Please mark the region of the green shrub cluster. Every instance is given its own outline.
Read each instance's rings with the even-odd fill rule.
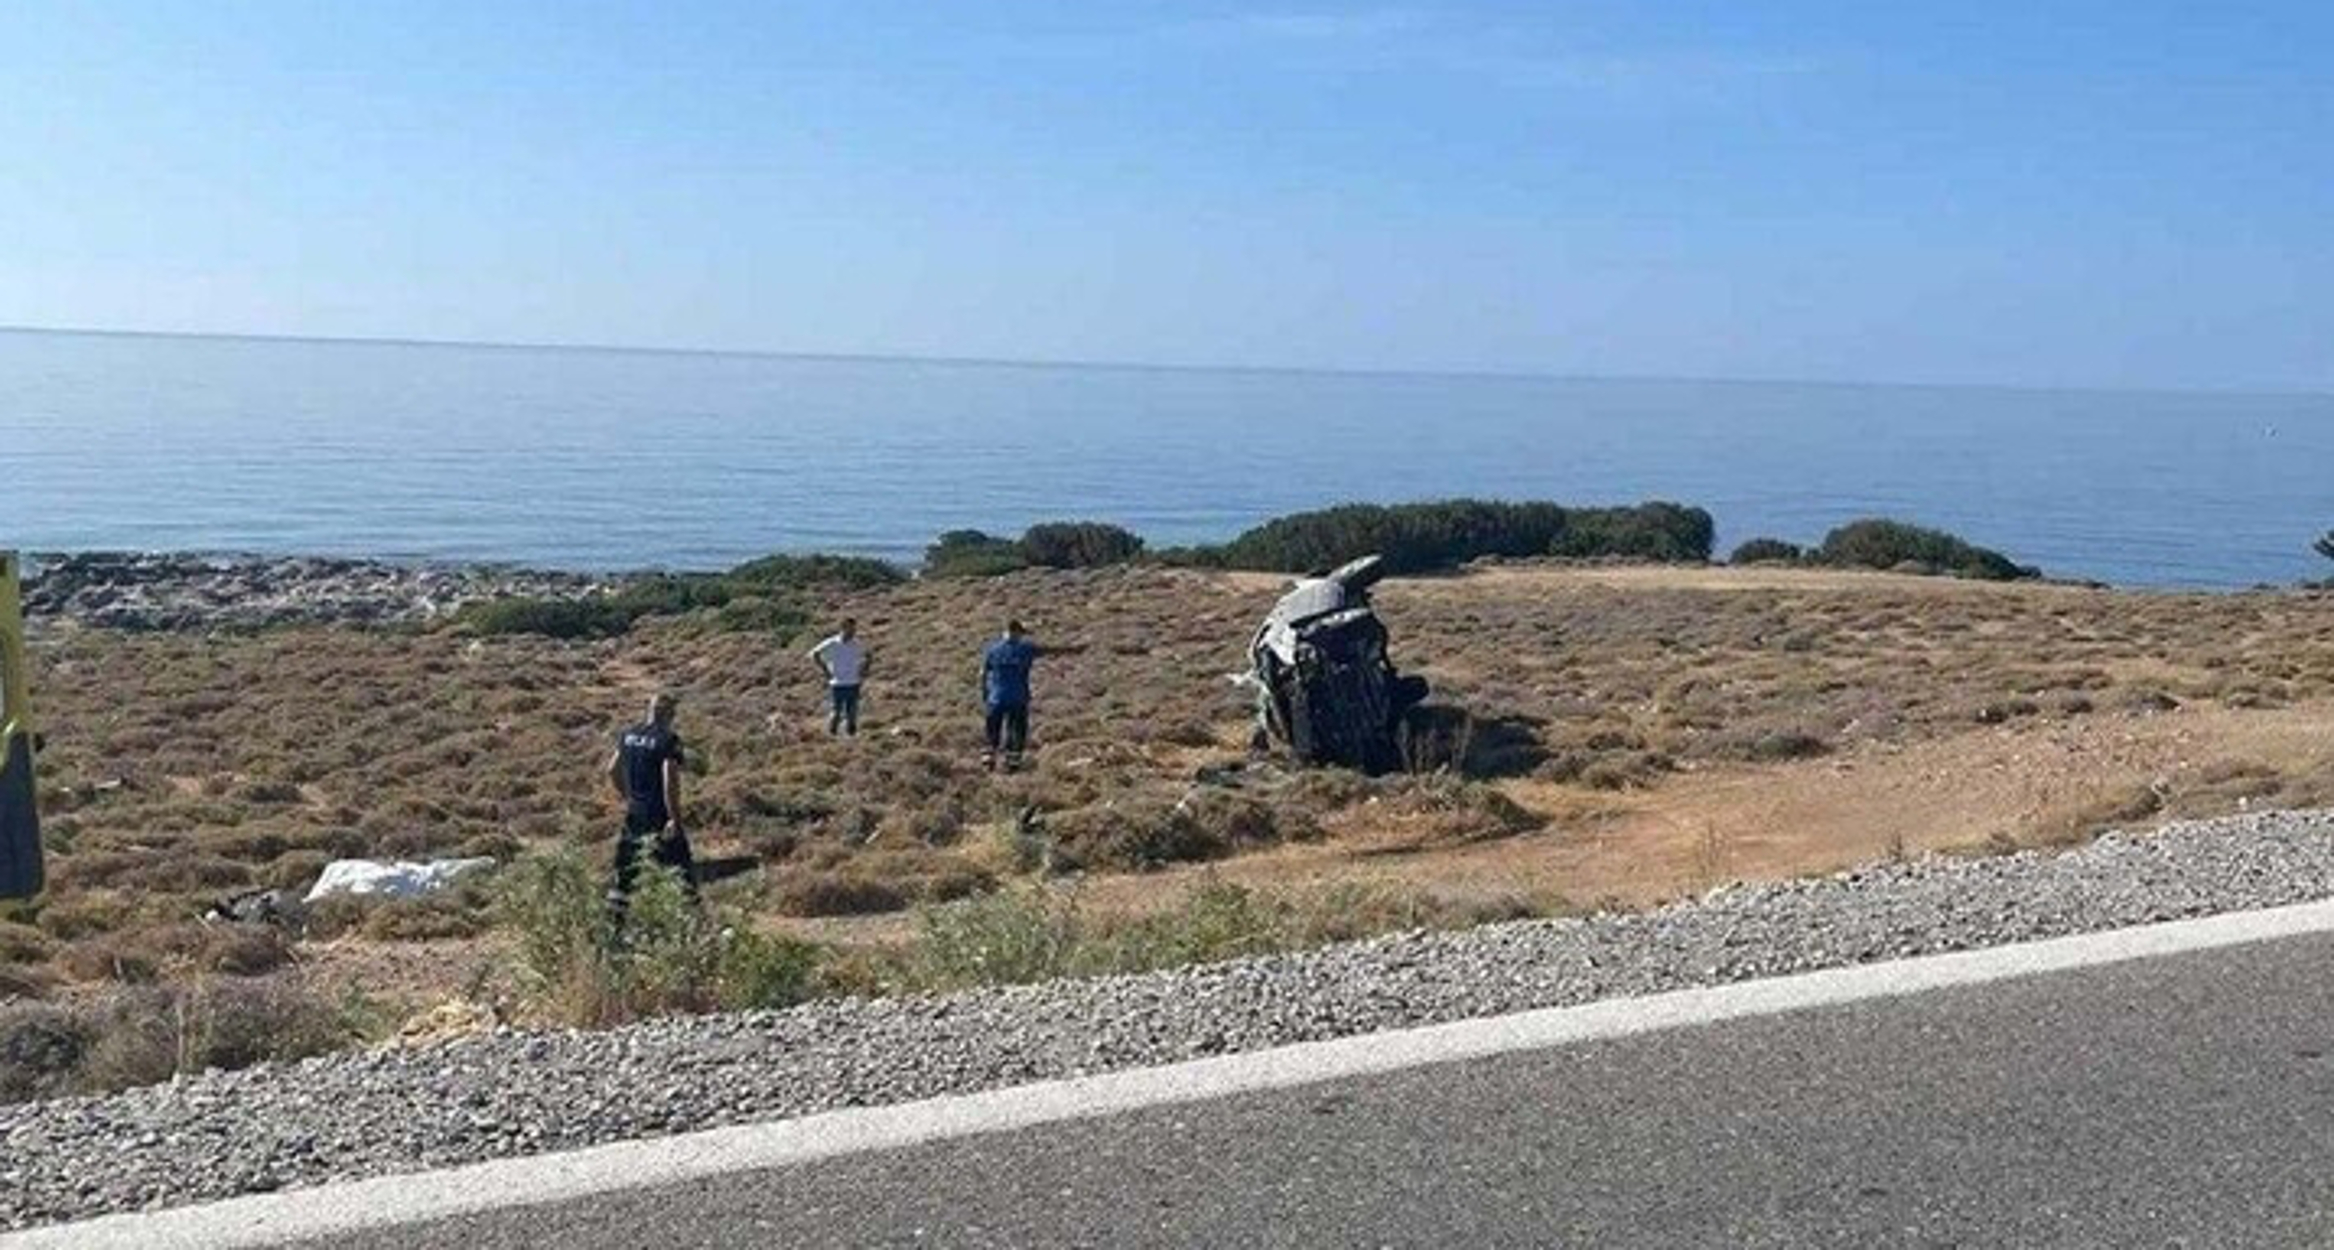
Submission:
[[[1710,512],[1665,500],[1615,507],[1567,508],[1553,503],[1455,499],[1396,505],[1350,504],[1274,518],[1219,546],[1180,547],[1149,555],[1160,564],[1292,573],[1321,573],[1362,555],[1380,553],[1392,574],[1450,570],[1480,557],[1548,557],[1694,563],[1710,560],[1716,532]],[[900,582],[907,574],[881,559],[814,555],[771,555],[718,574],[656,574],[635,579],[613,593],[575,598],[509,598],[469,605],[459,618],[472,632],[590,639],[620,636],[642,618],[704,613],[717,629],[794,634],[808,619],[799,599],[810,590],[875,588]],[[1876,517],[1835,529],[1812,554],[1779,539],[1756,538],[1736,548],[1731,563],[1802,562],[1887,569],[1910,565],[1960,576],[2000,580],[2040,576],[2038,571],[1942,532]],[[1018,540],[965,528],[941,533],[924,551],[923,572],[934,577],[985,578],[1029,568],[1094,568],[1145,558],[1145,540],[1121,526],[1089,520],[1033,524]],[[2320,550],[2334,550],[2334,533],[2319,540]]]
[[[458,613],[457,621],[474,633],[491,636],[530,635],[564,639],[595,639],[619,636],[628,630],[637,616],[603,595],[570,599],[521,596],[469,603]]]
[[[1038,883],[1023,883],[993,894],[919,910],[916,944],[907,959],[906,981],[943,990],[999,984],[1024,984],[1075,974],[1079,969],[1087,922],[1068,891],[1055,890]]]
[[[838,955],[819,945],[755,932],[734,911],[716,902],[692,903],[676,874],[644,869],[620,931],[609,920],[602,867],[570,848],[518,859],[491,882],[496,917],[511,939],[515,984],[542,1017],[577,1026],[605,1026],[662,1014],[783,1007],[838,992],[920,992],[1133,972],[1225,960],[1420,927],[1458,927],[1542,913],[1542,906],[1515,895],[1446,896],[1352,883],[1312,890],[1260,890],[1204,878],[1160,910],[1128,918],[1086,910],[1073,887],[1038,880],[918,909],[916,934],[905,944]],[[128,987],[105,998],[72,1005],[29,1003],[0,1006],[0,1102],[151,1084],[180,1073],[318,1055],[382,1035],[395,1022],[366,1000],[321,998],[294,976],[217,977],[186,985]]]
[[[1115,920],[1086,911],[1073,888],[1034,881],[968,900],[920,909],[917,932],[894,984],[935,991],[1073,977],[1122,974],[1213,962],[1323,945],[1397,930],[1460,927],[1539,914],[1546,909],[1522,897],[1450,898],[1353,882],[1311,891],[1264,891],[1208,878],[1188,887],[1172,906],[1146,915]]]
[[[1457,500],[1399,505],[1352,504],[1275,518],[1219,546],[1178,547],[1149,555],[1158,564],[1298,573],[1325,571],[1363,554],[1380,553],[1394,573],[1445,570],[1483,556],[1606,558],[1697,563],[1710,557],[1715,527],[1709,512],[1660,500],[1627,507],[1567,508],[1552,503]],[[458,618],[472,632],[489,635],[530,634],[573,640],[618,637],[643,618],[705,612],[718,629],[794,633],[808,618],[797,606],[799,593],[814,589],[866,589],[895,584],[907,574],[880,559],[816,555],[771,555],[718,574],[656,574],[635,579],[613,593],[573,598],[516,597],[472,604]],[[923,571],[931,577],[988,578],[1028,568],[1097,568],[1145,558],[1146,541],[1123,526],[1092,520],[1033,524],[1016,540],[969,528],[943,532],[924,550]]]
[[[472,632],[484,635],[526,634],[565,639],[594,639],[621,636],[642,618],[708,613],[711,623],[722,630],[768,632],[792,637],[809,618],[799,599],[809,591],[870,589],[903,581],[907,574],[895,565],[877,559],[816,554],[799,556],[779,554],[750,561],[721,574],[652,574],[634,578],[613,592],[569,598],[511,597],[467,605],[456,619]]]
[[[1300,573],[1325,571],[1364,554],[1382,554],[1391,573],[1447,570],[1484,555],[1517,558],[1549,556],[1691,562],[1708,560],[1716,528],[1710,514],[1698,508],[1659,501],[1624,507],[1568,508],[1552,503],[1457,499],[1397,505],[1350,504],[1274,518],[1221,545],[1184,546],[1147,553],[1144,539],[1119,526],[1095,522],[1054,522],[1033,526],[1017,541],[970,529],[945,532],[925,550],[925,572],[944,577],[992,576],[1029,567],[1080,568],[1105,566],[1145,558],[1162,565]]]
[[[708,903],[693,903],[676,872],[643,866],[619,930],[602,895],[603,874],[572,848],[523,858],[499,874],[498,917],[514,938],[521,991],[546,1015],[577,1026],[609,1025],[660,1014],[783,1007],[804,1001],[818,991],[823,953],[812,944],[753,931],[744,917]]]
[[[1227,567],[1226,547],[1213,545],[1194,545],[1154,549],[1148,555],[1148,562],[1162,566],[1181,568],[1220,569]]]
[[[1028,564],[1017,542],[970,528],[944,532],[925,550],[923,568],[928,575],[938,577],[984,577],[1001,575],[1025,568]]]
[[[1860,519],[1830,531],[1814,555],[1817,562],[1828,565],[1888,570],[1906,566],[1973,579],[2004,581],[2040,577],[2039,569],[2020,565],[1995,550],[1979,547],[1942,531],[1882,518]]]
[[[1144,540],[1125,528],[1112,524],[1088,521],[1046,522],[1032,526],[1018,539],[1004,538],[973,529],[951,530],[940,535],[925,551],[924,568],[928,575],[940,577],[994,577],[1029,567],[1062,568],[1093,568],[1125,563],[1143,554]]]
[[[1268,953],[1300,944],[1297,909],[1248,888],[1208,879],[1188,888],[1174,908],[1129,920],[1107,922],[1084,912],[1073,890],[1031,882],[986,896],[921,910],[909,978],[912,983],[935,989],[1033,982],[1065,977],[1119,974],[1213,962]]]
[[[736,566],[719,579],[734,593],[763,592],[812,588],[862,590],[897,584],[907,579],[906,571],[889,561],[866,557],[850,557],[816,553],[805,555],[775,554]]]
[[[1761,537],[1748,540],[1737,546],[1727,560],[1729,564],[1738,566],[1767,563],[1797,564],[1805,558],[1806,553],[1799,545],[1786,541],[1769,537]]]
[[[1389,572],[1410,573],[1450,569],[1479,557],[1603,557],[1688,562],[1708,560],[1715,529],[1711,515],[1702,509],[1663,502],[1608,508],[1566,508],[1553,503],[1458,500],[1396,505],[1351,504],[1277,518],[1237,536],[1212,560],[1233,568],[1282,572],[1320,572],[1372,551],[1384,555]]]
[[[1022,537],[1018,545],[1023,559],[1033,566],[1056,568],[1090,568],[1126,563],[1140,555],[1145,545],[1143,539],[1120,526],[1097,522],[1053,522],[1031,526]]]
[[[1416,572],[1455,567],[1468,559],[1486,555],[1522,557],[1547,554],[1567,525],[1566,510],[1554,504],[1455,500],[1395,506],[1351,504],[1279,517],[1246,531],[1224,546],[1222,562],[1231,568],[1286,572],[1323,572],[1364,554],[1381,553],[1390,572]]]
[[[710,622],[720,631],[735,633],[762,633],[772,635],[782,641],[791,639],[802,631],[809,619],[809,612],[800,604],[789,597],[767,597],[759,595],[740,595],[724,602],[709,613]]]
[[[1566,527],[1550,546],[1550,554],[1578,558],[1613,558],[1669,563],[1700,563],[1709,560],[1715,536],[1715,523],[1708,511],[1661,500],[1623,507],[1569,509]]]

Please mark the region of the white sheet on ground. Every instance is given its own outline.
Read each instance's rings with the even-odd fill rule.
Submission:
[[[398,898],[422,895],[443,889],[460,876],[495,865],[492,858],[467,858],[422,862],[400,861],[391,863],[357,859],[331,861],[305,896],[307,903],[342,894]]]

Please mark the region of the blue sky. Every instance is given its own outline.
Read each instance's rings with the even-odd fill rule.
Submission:
[[[534,3],[119,3],[18,0],[0,15],[0,324],[1178,363],[2078,385],[2334,388],[2334,5],[2121,1],[1574,3],[1279,7],[1194,4]]]

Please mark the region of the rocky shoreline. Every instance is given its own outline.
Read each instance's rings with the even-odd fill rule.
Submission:
[[[306,624],[407,625],[429,622],[476,601],[512,596],[575,596],[610,589],[623,578],[523,569],[486,564],[400,563],[367,559],[166,553],[90,552],[30,555],[25,586],[26,613],[34,620],[129,631],[196,631]]]

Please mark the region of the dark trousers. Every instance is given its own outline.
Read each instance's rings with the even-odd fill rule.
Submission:
[[[1029,722],[1029,709],[1027,704],[993,704],[988,707],[984,727],[988,749],[993,753],[1001,748],[1011,756],[1019,756],[1026,747]]]
[[[860,701],[860,686],[854,685],[830,685],[831,708],[829,726],[830,735],[840,732],[855,736],[858,728]]]
[[[690,898],[694,901],[697,891],[693,853],[685,834],[678,830],[667,833],[664,827],[667,822],[663,814],[629,811],[617,844],[613,866],[613,887],[608,897],[615,920],[621,922],[637,879],[642,850],[646,848],[653,863],[677,871]]]

